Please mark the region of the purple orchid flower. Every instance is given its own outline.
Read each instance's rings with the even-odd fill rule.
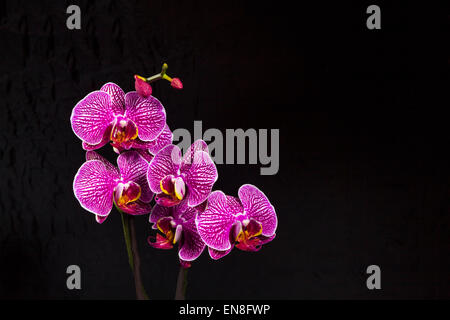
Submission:
[[[263,192],[253,185],[246,184],[240,187],[238,194],[239,198],[225,195],[222,191],[216,191],[212,192],[208,199],[208,203],[205,211],[199,212],[196,218],[197,229],[202,239],[208,247],[210,255],[213,259],[218,259],[228,254],[235,246],[239,249],[245,251],[256,251],[260,250],[262,245],[269,242],[275,238],[275,233],[277,226],[277,218],[275,210]]]
[[[171,249],[175,243],[179,243],[179,251],[178,253],[180,261],[183,267],[187,268],[190,266],[190,262],[198,258],[204,250],[205,246],[198,233],[195,221],[197,210],[188,206],[186,199],[177,205],[170,207],[161,206],[157,204],[152,210],[150,215],[149,220],[153,224],[152,229],[158,229],[161,233],[156,233],[156,238],[152,236],[148,237],[148,242],[152,247],[162,249]]]
[[[135,151],[127,151],[119,155],[117,160],[118,168],[94,151],[88,151],[86,154],[86,161],[80,168],[74,178],[73,187],[74,193],[83,208],[95,214],[97,223],[103,223],[110,213],[114,202],[120,210],[131,215],[140,215],[149,213],[151,209],[150,202],[153,198],[153,194],[149,188],[146,176],[148,162]]]
[[[187,206],[192,207],[200,205],[207,199],[218,176],[216,167],[209,155],[207,145],[203,140],[198,140],[192,144],[183,157],[181,155],[181,151],[176,145],[168,145],[155,155],[148,168],[147,176],[151,191],[158,195],[154,198],[158,204],[165,206],[173,206],[179,204],[183,199],[187,199]]]
[[[151,96],[145,98],[133,91],[126,94],[119,86],[113,83],[106,83],[99,91],[95,91],[90,93],[76,104],[72,112],[71,119],[71,123],[73,131],[83,142],[83,148],[86,150],[94,150],[103,146],[110,141],[114,148],[128,150],[132,148],[147,148],[146,142],[155,140],[165,127],[166,115],[164,107],[155,97]]]

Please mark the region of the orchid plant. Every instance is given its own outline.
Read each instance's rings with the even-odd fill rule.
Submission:
[[[212,191],[218,176],[216,165],[210,156],[207,144],[202,140],[195,141],[183,156],[178,146],[172,144],[173,135],[166,122],[166,112],[161,102],[152,95],[151,83],[161,79],[168,80],[173,88],[182,89],[183,85],[180,79],[167,76],[167,64],[163,64],[161,72],[147,78],[135,74],[135,91],[126,93],[116,84],[109,82],[96,91],[90,93],[74,106],[70,120],[73,131],[82,142],[82,147],[86,152],[86,160],[76,173],[73,184],[74,193],[82,208],[94,214],[96,222],[103,224],[115,206],[122,218],[124,235],[130,266],[134,276],[137,299],[148,299],[141,280],[139,255],[134,227],[134,216],[149,214],[149,221],[157,234],[148,236],[148,245],[158,249],[172,249],[177,243],[180,266],[175,299],[184,299],[185,294],[187,270],[207,247],[211,258],[217,260],[229,254],[234,247],[244,251],[258,252],[263,245],[274,239],[277,226],[277,216],[274,208],[264,193],[255,186],[247,184],[240,187],[237,197],[226,195],[221,191]],[[117,155],[117,167],[95,151],[109,143]]]

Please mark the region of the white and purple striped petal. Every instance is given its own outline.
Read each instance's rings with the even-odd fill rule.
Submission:
[[[110,82],[102,86],[103,87],[99,90],[109,94],[111,99],[111,107],[114,114],[115,115],[123,115],[125,111],[125,98],[124,100],[125,94],[124,92],[117,84]]]
[[[231,248],[232,245],[230,241],[230,232],[233,225],[236,220],[235,216],[230,212],[226,196],[222,191],[213,191],[208,198],[208,206],[204,212],[199,212],[196,217],[196,222],[198,233],[207,246],[220,251],[225,251]]]
[[[83,141],[90,145],[96,145],[102,143],[106,131],[114,118],[113,112],[111,106],[111,99],[108,93],[101,91],[94,91],[78,102],[72,111],[71,120],[72,129],[77,136]]]
[[[243,213],[244,209],[239,199],[233,196],[226,195],[227,200],[227,204],[229,208],[230,213],[235,216],[236,216]]]
[[[113,199],[112,195],[117,179],[119,178],[116,172],[110,169],[100,160],[91,160],[84,163],[80,168],[74,178],[73,187],[74,193],[83,208],[99,216],[105,216],[109,214],[113,205]]]
[[[205,244],[198,233],[195,222],[195,209],[191,208],[187,208],[187,210],[192,211],[189,213],[184,212],[184,216],[193,216],[182,224],[183,236],[179,251],[179,258],[185,261],[192,261],[198,258],[201,254],[205,248]]]
[[[166,121],[166,115],[165,110],[159,100],[152,96],[145,98],[139,95],[137,92],[133,91],[134,92],[129,92],[125,95],[126,115],[129,118],[135,123],[138,128],[138,136],[141,141],[150,141],[156,139],[165,127]]]
[[[262,224],[262,235],[268,237],[272,236],[275,232],[277,227],[277,218],[275,210],[264,193],[254,186],[249,184],[241,186],[238,192],[238,195],[246,214],[248,218],[252,218]]]
[[[174,210],[173,214],[174,218],[179,219],[186,221],[193,219],[195,222],[195,217],[197,213],[197,209],[188,206],[186,200],[184,200],[175,207],[174,206]]]
[[[147,147],[150,153],[154,155],[158,153],[161,149],[168,145],[172,144],[173,138],[173,134],[167,124],[166,124],[163,130],[158,136],[155,140],[148,142]]]
[[[110,140],[111,133],[111,129],[112,125],[110,124],[105,131],[102,139],[100,142],[100,143],[92,145],[84,141],[82,141],[82,148],[87,151],[95,150],[100,148],[107,144]]]
[[[194,142],[185,153],[183,157],[183,159],[180,170],[182,173],[187,172],[189,171],[194,161],[194,156],[196,152],[203,151],[209,153],[208,147],[205,141],[199,139]]]
[[[105,158],[96,152],[94,151],[87,151],[85,156],[86,160],[87,161],[94,160],[98,160],[102,162],[107,168],[110,171],[114,172],[114,174],[117,178],[118,177],[120,176],[120,172],[118,168],[116,167],[110,162]]]
[[[218,177],[217,168],[207,152],[201,151],[197,151],[194,156],[193,161],[188,171],[184,173],[185,175],[184,180],[187,186],[188,192],[188,205],[192,207],[199,205],[206,200],[211,192],[212,188]]]

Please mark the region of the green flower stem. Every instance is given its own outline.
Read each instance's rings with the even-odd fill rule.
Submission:
[[[177,282],[175,297],[175,300],[185,300],[186,295],[187,283],[187,275],[188,269],[181,266],[180,267]]]
[[[134,274],[134,266],[132,250],[131,245],[131,240],[129,228],[129,219],[127,219],[126,214],[124,214],[121,210],[116,207],[120,213],[122,222],[124,237],[125,240],[128,257],[128,261],[131,269]]]
[[[151,83],[160,79],[164,79],[169,81],[170,83],[172,80],[173,79],[166,74],[166,73],[168,66],[165,62],[162,67],[162,69],[160,73],[147,78],[144,80],[148,83]]]
[[[149,83],[151,83],[158,80],[163,78],[164,77],[160,74],[156,74],[156,75],[146,78],[146,82]]]
[[[116,209],[117,209],[121,215],[122,222],[124,235],[128,257],[129,264],[133,274],[134,278],[135,285],[136,291],[136,296],[137,300],[150,300],[143,286],[141,277],[140,268],[140,259],[137,245],[135,228],[134,225],[134,217],[125,213],[121,211],[115,203]]]

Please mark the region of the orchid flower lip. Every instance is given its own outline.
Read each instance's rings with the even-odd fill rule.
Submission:
[[[186,187],[183,178],[178,176],[176,177],[170,174],[170,175],[165,176],[164,178],[160,180],[160,188],[163,194],[164,194],[169,198],[175,203],[179,203],[182,199],[183,200],[186,194]]]
[[[114,195],[114,200],[116,204],[120,207],[125,206],[130,203],[139,200],[141,196],[142,190],[140,185],[132,181],[125,182],[121,181],[116,186],[113,193]]]
[[[125,115],[119,115],[114,118],[112,123],[112,127],[110,135],[110,140],[114,143],[120,144],[125,143],[129,141],[134,140],[138,137],[138,128],[134,122]]]

